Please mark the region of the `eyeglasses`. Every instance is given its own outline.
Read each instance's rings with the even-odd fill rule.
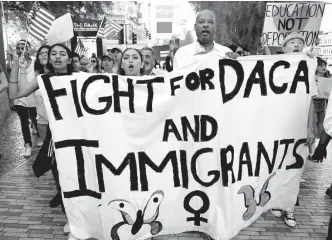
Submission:
[[[39,55],[40,56],[44,55],[48,55],[48,52],[40,52]]]

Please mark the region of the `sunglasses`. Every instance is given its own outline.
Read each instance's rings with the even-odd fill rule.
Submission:
[[[25,48],[23,47],[16,47],[16,50],[20,50],[24,51]]]
[[[96,60],[91,60],[91,63],[96,63]]]
[[[244,53],[241,51],[237,51],[237,54],[242,55]]]

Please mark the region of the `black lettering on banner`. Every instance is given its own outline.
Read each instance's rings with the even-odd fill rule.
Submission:
[[[244,71],[242,66],[238,61],[231,59],[222,59],[220,60],[219,61],[219,68],[220,74],[219,78],[221,87],[221,91],[222,95],[223,103],[225,103],[231,100],[238,94],[244,80]],[[225,66],[229,66],[233,68],[235,70],[237,77],[237,79],[235,87],[231,92],[227,93],[226,94],[225,81]]]
[[[209,90],[214,89],[215,89],[214,84],[209,80],[212,80],[214,76],[214,71],[212,69],[208,68],[199,71],[199,76],[201,83],[201,88],[202,90],[206,90],[206,85],[208,85],[209,89]]]
[[[267,96],[267,88],[265,79],[264,68],[264,63],[262,60],[258,60],[256,64],[248,79],[248,80],[244,93],[244,98],[248,98],[252,89],[253,85],[254,84],[258,84],[260,85],[261,93],[262,96]],[[258,73],[259,77],[257,79],[256,76]]]
[[[228,187],[228,172],[230,171],[232,175],[232,184],[236,182],[234,173],[233,169],[234,155],[234,147],[230,145],[229,144],[226,148],[222,148],[220,151],[220,158],[222,174],[223,185],[224,187]],[[227,159],[227,153],[230,152],[231,154],[231,160],[228,164]]]
[[[170,133],[173,133],[178,141],[182,141],[181,136],[175,124],[172,119],[166,119],[165,122],[163,137],[163,141],[166,142],[168,142],[168,138]]]
[[[118,75],[112,75],[112,80],[114,95],[113,93],[114,101],[114,111],[117,112],[121,112],[120,99],[120,97],[128,97],[129,99],[129,107],[130,113],[134,113],[135,112],[134,107],[134,93],[133,80],[129,78],[127,80],[128,90],[127,92],[123,91],[119,91],[119,84]]]
[[[282,156],[282,160],[278,168],[279,169],[281,169],[282,165],[287,154],[289,145],[294,143],[294,139],[284,139],[280,141],[280,145],[281,145],[285,144],[285,148],[283,158]]]
[[[94,76],[90,76],[83,84],[81,92],[81,99],[84,110],[90,114],[95,115],[101,115],[107,112],[108,112],[112,105],[112,98],[111,96],[105,97],[99,97],[98,99],[99,103],[105,102],[106,104],[104,108],[100,110],[93,109],[88,106],[86,99],[86,93],[89,86],[94,82],[98,80],[103,80],[105,84],[106,83],[110,83],[110,79],[108,76],[104,75],[92,75]]]
[[[196,72],[193,72],[189,73],[186,77],[185,82],[187,87],[190,91],[194,91],[198,89],[200,85],[200,79]]]
[[[270,70],[269,75],[269,84],[272,91],[276,94],[284,94],[287,89],[288,84],[287,83],[281,84],[283,85],[279,87],[275,85],[273,80],[274,78],[274,73],[277,68],[281,66],[284,66],[284,69],[288,69],[290,67],[290,63],[286,61],[281,60],[273,64],[273,65]]]
[[[171,96],[175,96],[175,90],[180,88],[180,85],[175,85],[175,82],[182,80],[184,76],[182,76],[184,75],[173,78],[170,79],[171,91]]]
[[[297,148],[301,145],[306,143],[306,139],[300,139],[294,144],[293,155],[294,156],[296,161],[295,162],[294,164],[287,166],[286,165],[286,170],[295,169],[300,169],[302,168],[304,164],[304,160],[301,155],[300,156],[297,152]]]
[[[152,112],[153,100],[154,95],[153,86],[152,84],[155,83],[164,83],[164,78],[162,77],[155,77],[157,78],[146,80],[137,80],[136,84],[147,84],[148,96],[146,111],[148,112]]]
[[[194,142],[198,142],[199,140],[199,132],[200,128],[199,117],[201,116],[197,115],[194,115],[195,125],[195,130],[193,130],[191,126],[189,121],[186,116],[181,117],[181,121],[183,134],[183,141],[188,141],[188,130],[193,138]]]
[[[129,166],[130,176],[130,190],[133,191],[138,191],[138,172],[135,155],[134,153],[128,153],[123,161],[118,168],[117,168],[107,159],[102,155],[101,154],[95,155],[96,167],[99,189],[100,192],[105,192],[104,177],[102,166],[105,166],[113,175],[117,176],[121,175],[124,170],[127,166]]]
[[[56,100],[57,97],[66,96],[67,94],[67,92],[65,88],[54,90],[52,85],[50,81],[50,77],[44,74],[41,77],[43,80],[45,87],[49,100],[53,113],[55,119],[57,120],[61,120],[63,119],[61,114],[60,113],[58,104]]]
[[[211,186],[219,180],[220,176],[220,171],[216,170],[213,170],[208,172],[208,176],[214,176],[210,182],[205,182],[200,179],[197,173],[197,160],[199,156],[205,153],[212,152],[213,154],[213,149],[211,148],[203,148],[198,150],[197,150],[192,157],[191,162],[191,169],[193,177],[198,183],[205,187],[207,187]]]
[[[304,82],[304,83],[306,86],[306,93],[309,94],[309,85],[308,68],[307,63],[305,60],[301,60],[299,64],[293,80],[292,85],[290,91],[290,93],[295,93],[296,91],[298,81],[299,82]],[[302,76],[301,77],[301,72],[304,75]]]
[[[172,165],[173,175],[174,187],[179,187],[180,185],[179,172],[176,151],[174,150],[169,152],[167,154],[159,166],[154,163],[145,152],[138,152],[139,164],[141,187],[141,191],[148,191],[149,189],[146,170],[146,165],[150,166],[150,168],[156,172],[161,173],[165,168],[169,161]]]
[[[283,19],[279,19],[278,22],[278,31],[283,30],[290,31],[294,29],[296,20],[294,19],[300,19],[300,21],[299,25],[300,27],[302,23],[302,18],[285,18]],[[303,19],[307,19],[308,18],[303,18]],[[300,30],[300,28],[297,29]]]
[[[216,135],[218,130],[218,126],[217,122],[213,117],[206,115],[201,115],[200,121],[201,125],[201,142],[206,142],[212,140]],[[207,123],[210,123],[211,127],[211,132],[209,136],[207,133]]]
[[[242,145],[240,152],[239,167],[238,177],[238,181],[241,181],[242,179],[242,169],[243,165],[247,165],[248,172],[248,176],[251,177],[253,176],[252,164],[250,154],[249,145],[248,147],[248,142],[244,142]],[[245,159],[247,160],[244,160]]]
[[[182,178],[182,182],[183,186],[181,187],[188,189],[188,172],[187,159],[187,155],[185,150],[180,150],[180,160],[181,168]]]
[[[268,167],[269,174],[271,174],[273,170],[275,163],[276,158],[279,144],[279,142],[277,139],[274,143],[273,153],[272,160],[270,160],[270,158],[265,147],[264,146],[262,142],[258,142],[256,167],[255,170],[255,176],[258,177],[260,173],[261,159],[263,154],[265,160]]]
[[[184,199],[184,209],[188,212],[194,214],[194,216],[193,217],[189,217],[187,218],[187,222],[194,222],[195,227],[196,226],[200,226],[200,223],[203,222],[207,223],[208,221],[208,219],[201,217],[201,215],[209,210],[210,204],[209,198],[206,193],[198,190],[197,190],[188,194]],[[190,205],[191,199],[194,197],[199,197],[202,201],[203,204],[201,208],[197,209],[197,210],[192,208]]]
[[[268,3],[267,2],[266,7],[265,17],[269,17],[272,15],[269,15],[271,12],[272,11],[268,8],[273,6],[268,4],[270,3]]]
[[[74,80],[70,81],[72,89],[73,98],[76,111],[78,119],[79,118],[83,116],[83,115],[81,107],[79,102],[78,95],[77,84],[77,80]]]
[[[84,158],[83,154],[82,147],[92,147],[96,148],[99,147],[99,143],[95,140],[74,139],[72,140],[67,140],[56,142],[54,143],[55,149],[58,149],[70,147],[74,147],[75,151],[77,167],[77,171],[79,187],[79,190],[72,191],[68,192],[64,192],[64,197],[66,198],[70,198],[82,196],[89,196],[94,198],[101,199],[101,194],[96,192],[89,189],[87,189],[86,182],[85,173]]]

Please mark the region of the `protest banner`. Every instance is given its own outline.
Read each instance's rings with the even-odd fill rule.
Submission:
[[[158,235],[194,231],[205,232],[215,239],[230,239],[253,222],[263,213],[272,208],[289,209],[294,206],[299,191],[300,179],[308,152],[306,146],[308,114],[317,62],[303,54],[266,56],[252,56],[237,60],[220,58],[212,52],[205,55],[197,55],[190,64],[162,76],[150,76],[130,77],[106,74],[75,73],[69,76],[39,76],[38,80],[47,111],[54,144],[65,208],[72,234],[79,239],[93,238],[98,240],[143,239]]]
[[[325,3],[311,2],[268,2],[266,6],[264,27],[262,37],[264,39],[262,42],[263,46],[280,46],[285,38],[292,32],[300,32],[304,38],[306,46],[313,46],[315,42],[316,38],[318,38],[321,23],[325,8]]]
[[[329,97],[332,87],[332,79],[330,78],[318,77],[317,82],[317,91],[318,93],[316,97],[319,98],[329,99]]]

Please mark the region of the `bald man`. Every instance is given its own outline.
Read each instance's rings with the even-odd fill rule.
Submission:
[[[197,15],[196,20],[194,27],[197,37],[197,41],[185,46],[182,46],[176,53],[174,57],[174,61],[173,65],[175,69],[180,67],[190,62],[195,55],[206,54],[212,52],[218,53],[217,54],[222,57],[228,57],[236,59],[239,55],[232,52],[232,50],[227,47],[221,45],[214,42],[215,32],[216,34],[216,21],[215,16],[213,12],[208,10],[204,10]]]

